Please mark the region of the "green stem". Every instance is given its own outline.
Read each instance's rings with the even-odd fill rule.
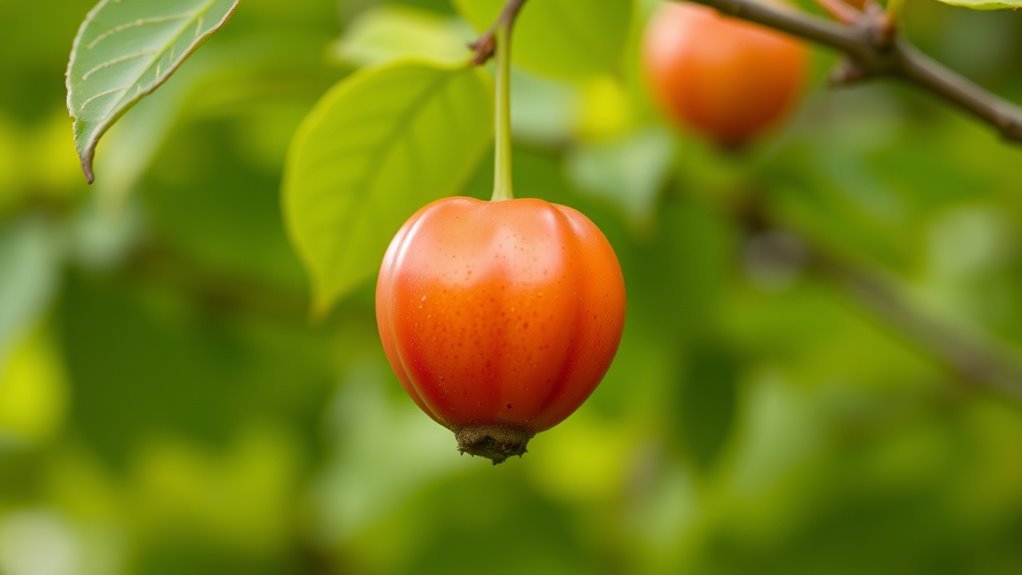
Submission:
[[[514,21],[514,17],[503,17],[497,24],[495,32],[496,87],[495,122],[495,156],[494,187],[491,201],[513,200],[511,149],[510,100],[511,31]]]

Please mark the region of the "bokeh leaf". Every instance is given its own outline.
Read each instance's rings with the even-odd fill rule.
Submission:
[[[73,393],[67,424],[70,433],[88,443],[97,456],[116,467],[127,462],[150,441],[175,438],[206,447],[227,447],[244,428],[284,425],[308,439],[314,434],[316,414],[322,409],[325,394],[333,379],[327,363],[335,352],[298,321],[294,329],[271,315],[249,315],[240,323],[221,319],[234,313],[218,305],[222,318],[215,320],[207,303],[162,279],[131,284],[108,276],[69,272],[54,313],[60,353]],[[348,320],[355,325],[365,325],[367,321],[352,314]]]
[[[60,244],[52,229],[42,220],[26,217],[0,229],[0,369],[3,366],[7,353],[27,332],[49,304],[59,282]]]
[[[17,448],[35,444],[51,439],[59,429],[64,418],[67,400],[66,383],[58,353],[51,337],[39,330],[22,339],[0,363],[0,453],[9,445]]]
[[[289,154],[284,185],[284,203],[290,235],[313,280],[314,308],[318,314],[328,310],[332,302],[375,272],[392,235],[417,208],[435,198],[453,194],[470,175],[492,137],[490,90],[477,71],[467,67],[453,68],[406,62],[365,70],[339,83],[317,104],[298,131]]]
[[[621,63],[633,10],[632,0],[603,0],[597,4],[572,0],[545,0],[527,4],[522,11],[516,24],[513,46],[513,62],[533,72],[561,79],[580,79],[617,71]],[[505,4],[505,0],[454,0],[455,7],[480,31],[485,30],[495,22]]]
[[[402,57],[416,57],[451,64],[465,62],[472,56],[466,44],[471,33],[461,21],[454,16],[444,16],[428,11],[406,6],[384,4],[367,10],[351,22],[343,37],[336,42],[332,50],[333,55],[340,60],[357,66],[383,63]]]
[[[161,85],[197,47],[222,26],[237,6],[239,0],[101,0],[84,20],[73,43],[66,76],[68,108],[74,122],[75,143],[87,180],[93,181],[93,158],[98,140],[116,120],[143,97]]]
[[[1022,8],[1022,0],[937,0],[943,3],[955,6],[970,8],[976,10],[989,10],[1012,9],[1017,9]]]
[[[586,192],[612,200],[628,217],[631,222],[638,227],[646,226],[652,218],[658,194],[668,176],[674,157],[674,141],[668,132],[654,128],[649,128],[621,138],[605,142],[581,143],[567,155],[567,169],[573,181]]]
[[[692,463],[699,469],[705,471],[711,470],[719,458],[726,445],[736,418],[740,371],[740,359],[724,345],[706,342],[695,346],[691,353],[679,387],[680,402],[676,427],[680,442]]]

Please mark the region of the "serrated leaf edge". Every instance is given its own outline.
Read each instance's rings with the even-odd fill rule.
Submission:
[[[111,2],[116,2],[120,0],[101,0],[86,15],[75,36],[65,74],[65,85],[67,93],[66,105],[72,120],[75,147],[78,152],[85,177],[89,184],[94,182],[93,161],[96,147],[99,140],[119,118],[123,116],[133,105],[160,86],[179,68],[182,63],[227,22],[240,4],[240,0],[234,0],[224,16],[206,32],[199,35],[171,65],[162,74],[158,73],[150,87],[137,90],[133,95],[123,97],[116,107],[114,113],[98,124],[92,136],[81,142],[76,129],[79,120],[72,105],[72,81],[71,72],[76,60],[76,55],[85,30],[93,21],[98,13]],[[214,6],[217,0],[208,0],[207,5],[194,14],[205,13]]]

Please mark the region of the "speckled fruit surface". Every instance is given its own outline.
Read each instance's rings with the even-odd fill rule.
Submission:
[[[612,361],[622,334],[625,309],[624,283],[619,263],[608,240],[588,218],[571,208],[534,199],[487,202],[455,196],[430,203],[410,218],[395,236],[385,256],[377,284],[376,309],[379,330],[387,358],[412,399],[437,422],[461,435],[475,437],[471,429],[508,429],[517,437],[527,437],[553,426],[575,411],[597,386]],[[493,445],[507,439],[482,436],[476,441]]]

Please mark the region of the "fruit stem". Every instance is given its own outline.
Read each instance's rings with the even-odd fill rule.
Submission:
[[[514,17],[503,17],[498,21],[495,31],[495,73],[496,77],[495,112],[495,156],[494,187],[491,201],[513,200],[511,148],[510,105],[510,71],[511,49],[511,32],[514,21]]]

